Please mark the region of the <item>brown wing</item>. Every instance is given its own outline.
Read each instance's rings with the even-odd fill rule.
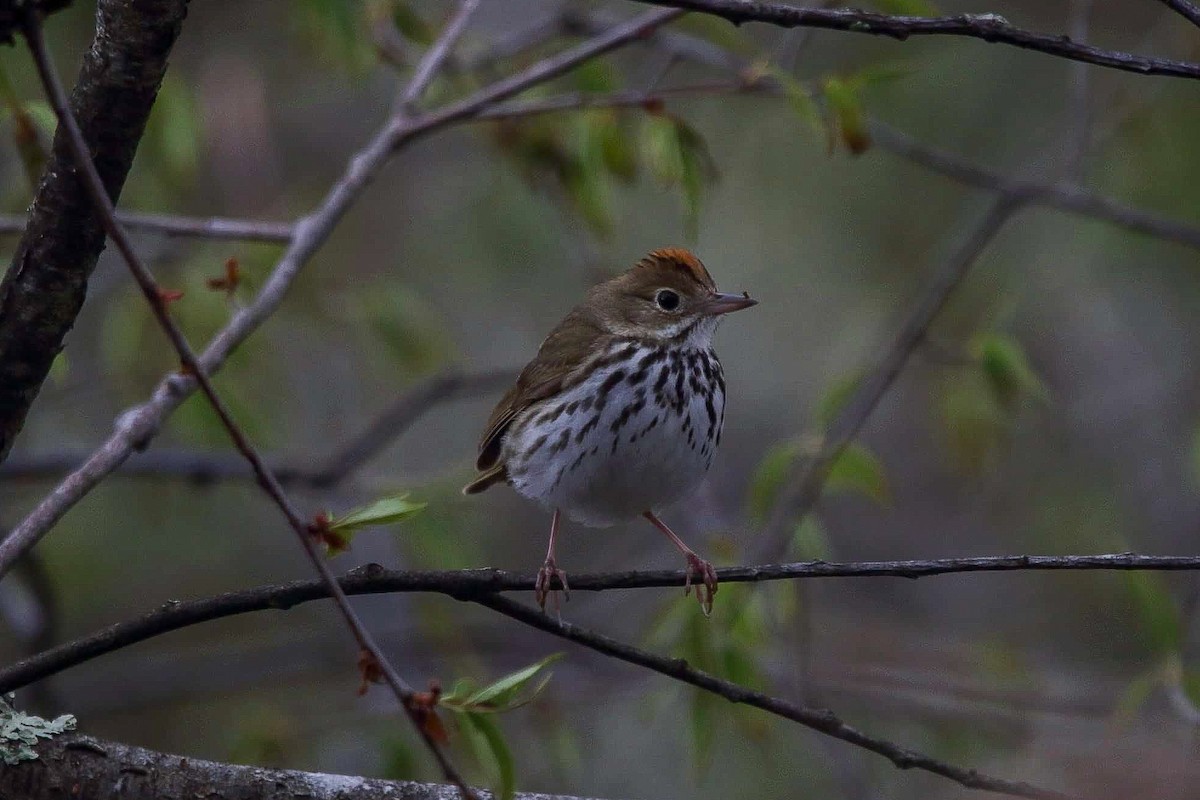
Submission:
[[[504,395],[495,408],[486,426],[480,442],[477,468],[482,471],[493,469],[499,461],[503,436],[517,415],[536,403],[557,395],[572,378],[581,361],[590,353],[604,334],[589,312],[582,306],[573,310],[543,341],[536,356],[521,372],[515,385]]]

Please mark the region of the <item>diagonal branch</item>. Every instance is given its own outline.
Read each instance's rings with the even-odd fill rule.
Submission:
[[[32,204],[27,224],[12,263],[0,284],[0,462],[6,457],[84,301],[88,279],[104,246],[104,232],[97,214],[72,167],[73,161],[66,137],[59,130]],[[133,0],[129,2],[106,0],[96,4],[96,37],[85,55],[70,104],[94,146],[94,153],[107,193],[119,197],[166,68],[167,58],[186,14],[186,0]],[[58,3],[29,3],[20,9],[62,6]],[[10,1],[0,13],[0,18],[15,12]]]
[[[479,0],[461,0],[455,14],[438,38],[420,61],[402,96],[401,107],[405,113],[410,113],[415,107],[430,84],[445,64],[455,44],[461,36],[479,4]]]
[[[736,703],[749,705],[885,757],[901,770],[917,769],[947,778],[967,788],[1038,800],[1069,800],[1070,795],[1024,782],[993,777],[972,769],[954,765],[863,732],[845,723],[830,710],[806,706],[750,689],[694,668],[683,659],[672,659],[639,649],[599,633],[557,620],[536,609],[498,595],[479,598],[475,602],[525,624],[608,656],[651,670],[674,680],[694,686]]]
[[[1109,50],[1071,41],[1069,37],[1028,31],[1012,25],[1000,15],[988,13],[935,17],[903,16],[849,9],[823,9],[805,8],[777,2],[750,2],[746,0],[636,0],[643,3],[711,14],[737,24],[754,21],[763,22],[782,27],[814,27],[904,40],[911,36],[939,35],[974,38],[991,43],[1002,43],[1066,59],[1134,73],[1196,79],[1200,79],[1200,63],[1141,56],[1125,52]],[[1183,5],[1183,0],[1165,0],[1173,7]]]
[[[26,14],[24,30],[41,82],[76,161],[75,166],[108,234],[120,252],[189,375],[196,381],[235,446],[250,465],[258,482],[287,520],[311,564],[330,594],[362,652],[368,654],[439,765],[446,779],[458,787],[463,797],[469,800],[475,797],[426,725],[414,702],[415,691],[395,670],[354,610],[310,533],[307,525],[262,457],[233,419],[229,409],[218,394],[183,334],[170,315],[161,290],[147,267],[142,263],[122,225],[117,221],[115,208],[88,150],[88,146],[73,114],[45,43],[39,11],[35,9]]]
[[[872,141],[882,149],[961,183],[992,191],[1031,204],[1049,207],[1105,221],[1125,229],[1200,249],[1200,227],[1140,210],[1072,183],[1050,183],[1006,176],[979,166],[960,157],[929,146],[886,124],[876,121],[870,127]]]
[[[417,383],[402,394],[373,419],[361,432],[315,467],[300,463],[268,459],[271,469],[282,484],[321,488],[337,486],[353,476],[362,466],[390,446],[426,413],[442,403],[477,397],[501,390],[511,383],[515,372],[502,370],[474,373],[448,370]],[[154,449],[136,456],[116,471],[116,476],[146,478],[172,478],[205,485],[220,481],[243,480],[253,477],[244,460],[230,454],[180,449]],[[59,476],[75,468],[87,458],[88,453],[66,450],[40,454],[17,454],[0,465],[0,480],[36,480]]]
[[[785,480],[761,535],[758,552],[765,561],[776,561],[787,552],[794,526],[810,512],[818,500],[831,468],[856,436],[906,364],[911,354],[923,340],[930,325],[992,240],[1021,205],[1018,200],[1000,195],[974,225],[925,289],[887,350],[875,367],[867,374],[833,424],[816,455],[801,462]]]
[[[1200,8],[1190,0],[1160,0],[1171,9],[1184,17],[1197,26],[1200,26]]]
[[[199,361],[203,371],[210,375],[218,371],[230,354],[275,311],[293,280],[387,161],[392,152],[419,137],[472,118],[492,104],[561,75],[580,64],[614,50],[681,16],[683,11],[659,10],[625,21],[579,45],[538,62],[514,76],[500,80],[447,107],[413,119],[393,118],[351,161],[345,173],[314,212],[298,221],[291,242],[257,297],[209,342]],[[148,401],[125,412],[118,419],[114,433],[82,464],[68,475],[0,542],[0,577],[20,554],[35,544],[63,515],[138,449],[144,448],[171,414],[197,387],[191,377],[174,375],[161,381]]]
[[[13,691],[77,665],[161,635],[210,621],[257,611],[282,610],[330,596],[320,579],[261,586],[198,600],[168,603],[135,619],[121,622],[45,651],[0,670],[0,694]],[[1032,555],[838,563],[817,561],[721,568],[716,571],[721,584],[833,578],[893,578],[916,579],[947,574],[1052,571],[1200,571],[1200,556],[1159,556],[1118,553],[1090,555]],[[408,593],[437,593],[463,600],[477,600],[500,592],[533,591],[536,575],[493,569],[441,571],[388,570],[372,563],[339,576],[338,583],[348,595]],[[686,575],[680,570],[572,574],[571,587],[575,593],[652,588],[679,588],[685,585]]]

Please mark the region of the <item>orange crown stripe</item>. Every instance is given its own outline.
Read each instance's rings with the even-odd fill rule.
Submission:
[[[674,266],[685,271],[695,280],[709,289],[715,285],[713,280],[700,260],[687,249],[673,247],[657,249],[651,252],[637,264],[641,267],[666,266]]]

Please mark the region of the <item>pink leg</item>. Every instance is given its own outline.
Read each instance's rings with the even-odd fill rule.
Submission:
[[[687,564],[686,571],[685,594],[690,593],[693,576],[699,578],[703,587],[697,585],[697,598],[705,615],[711,614],[714,596],[718,589],[716,572],[711,563],[701,558],[684,543],[674,532],[651,511],[647,511],[642,515],[673,542],[685,557]]]
[[[569,589],[566,573],[558,568],[555,561],[555,549],[560,520],[560,511],[556,508],[553,513],[547,555],[543,567],[539,570],[535,584],[535,598],[544,612],[547,596],[553,592],[556,610],[558,606],[558,597],[556,589],[551,589],[555,578],[561,583],[565,598],[569,599]]]

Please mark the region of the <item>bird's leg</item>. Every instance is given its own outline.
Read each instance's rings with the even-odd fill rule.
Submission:
[[[551,588],[555,578],[561,583],[565,599],[569,599],[569,589],[566,573],[558,568],[555,561],[555,547],[560,521],[560,511],[556,508],[553,513],[547,555],[544,564],[538,573],[535,584],[535,598],[544,612],[547,596],[553,592],[556,611],[559,605],[557,590]]]
[[[697,587],[697,598],[700,603],[703,613],[707,616],[711,614],[714,596],[718,589],[717,574],[711,563],[701,558],[684,543],[672,530],[651,511],[647,511],[642,515],[671,540],[684,556],[687,564],[686,571],[685,594],[690,593],[693,576],[701,580]]]

